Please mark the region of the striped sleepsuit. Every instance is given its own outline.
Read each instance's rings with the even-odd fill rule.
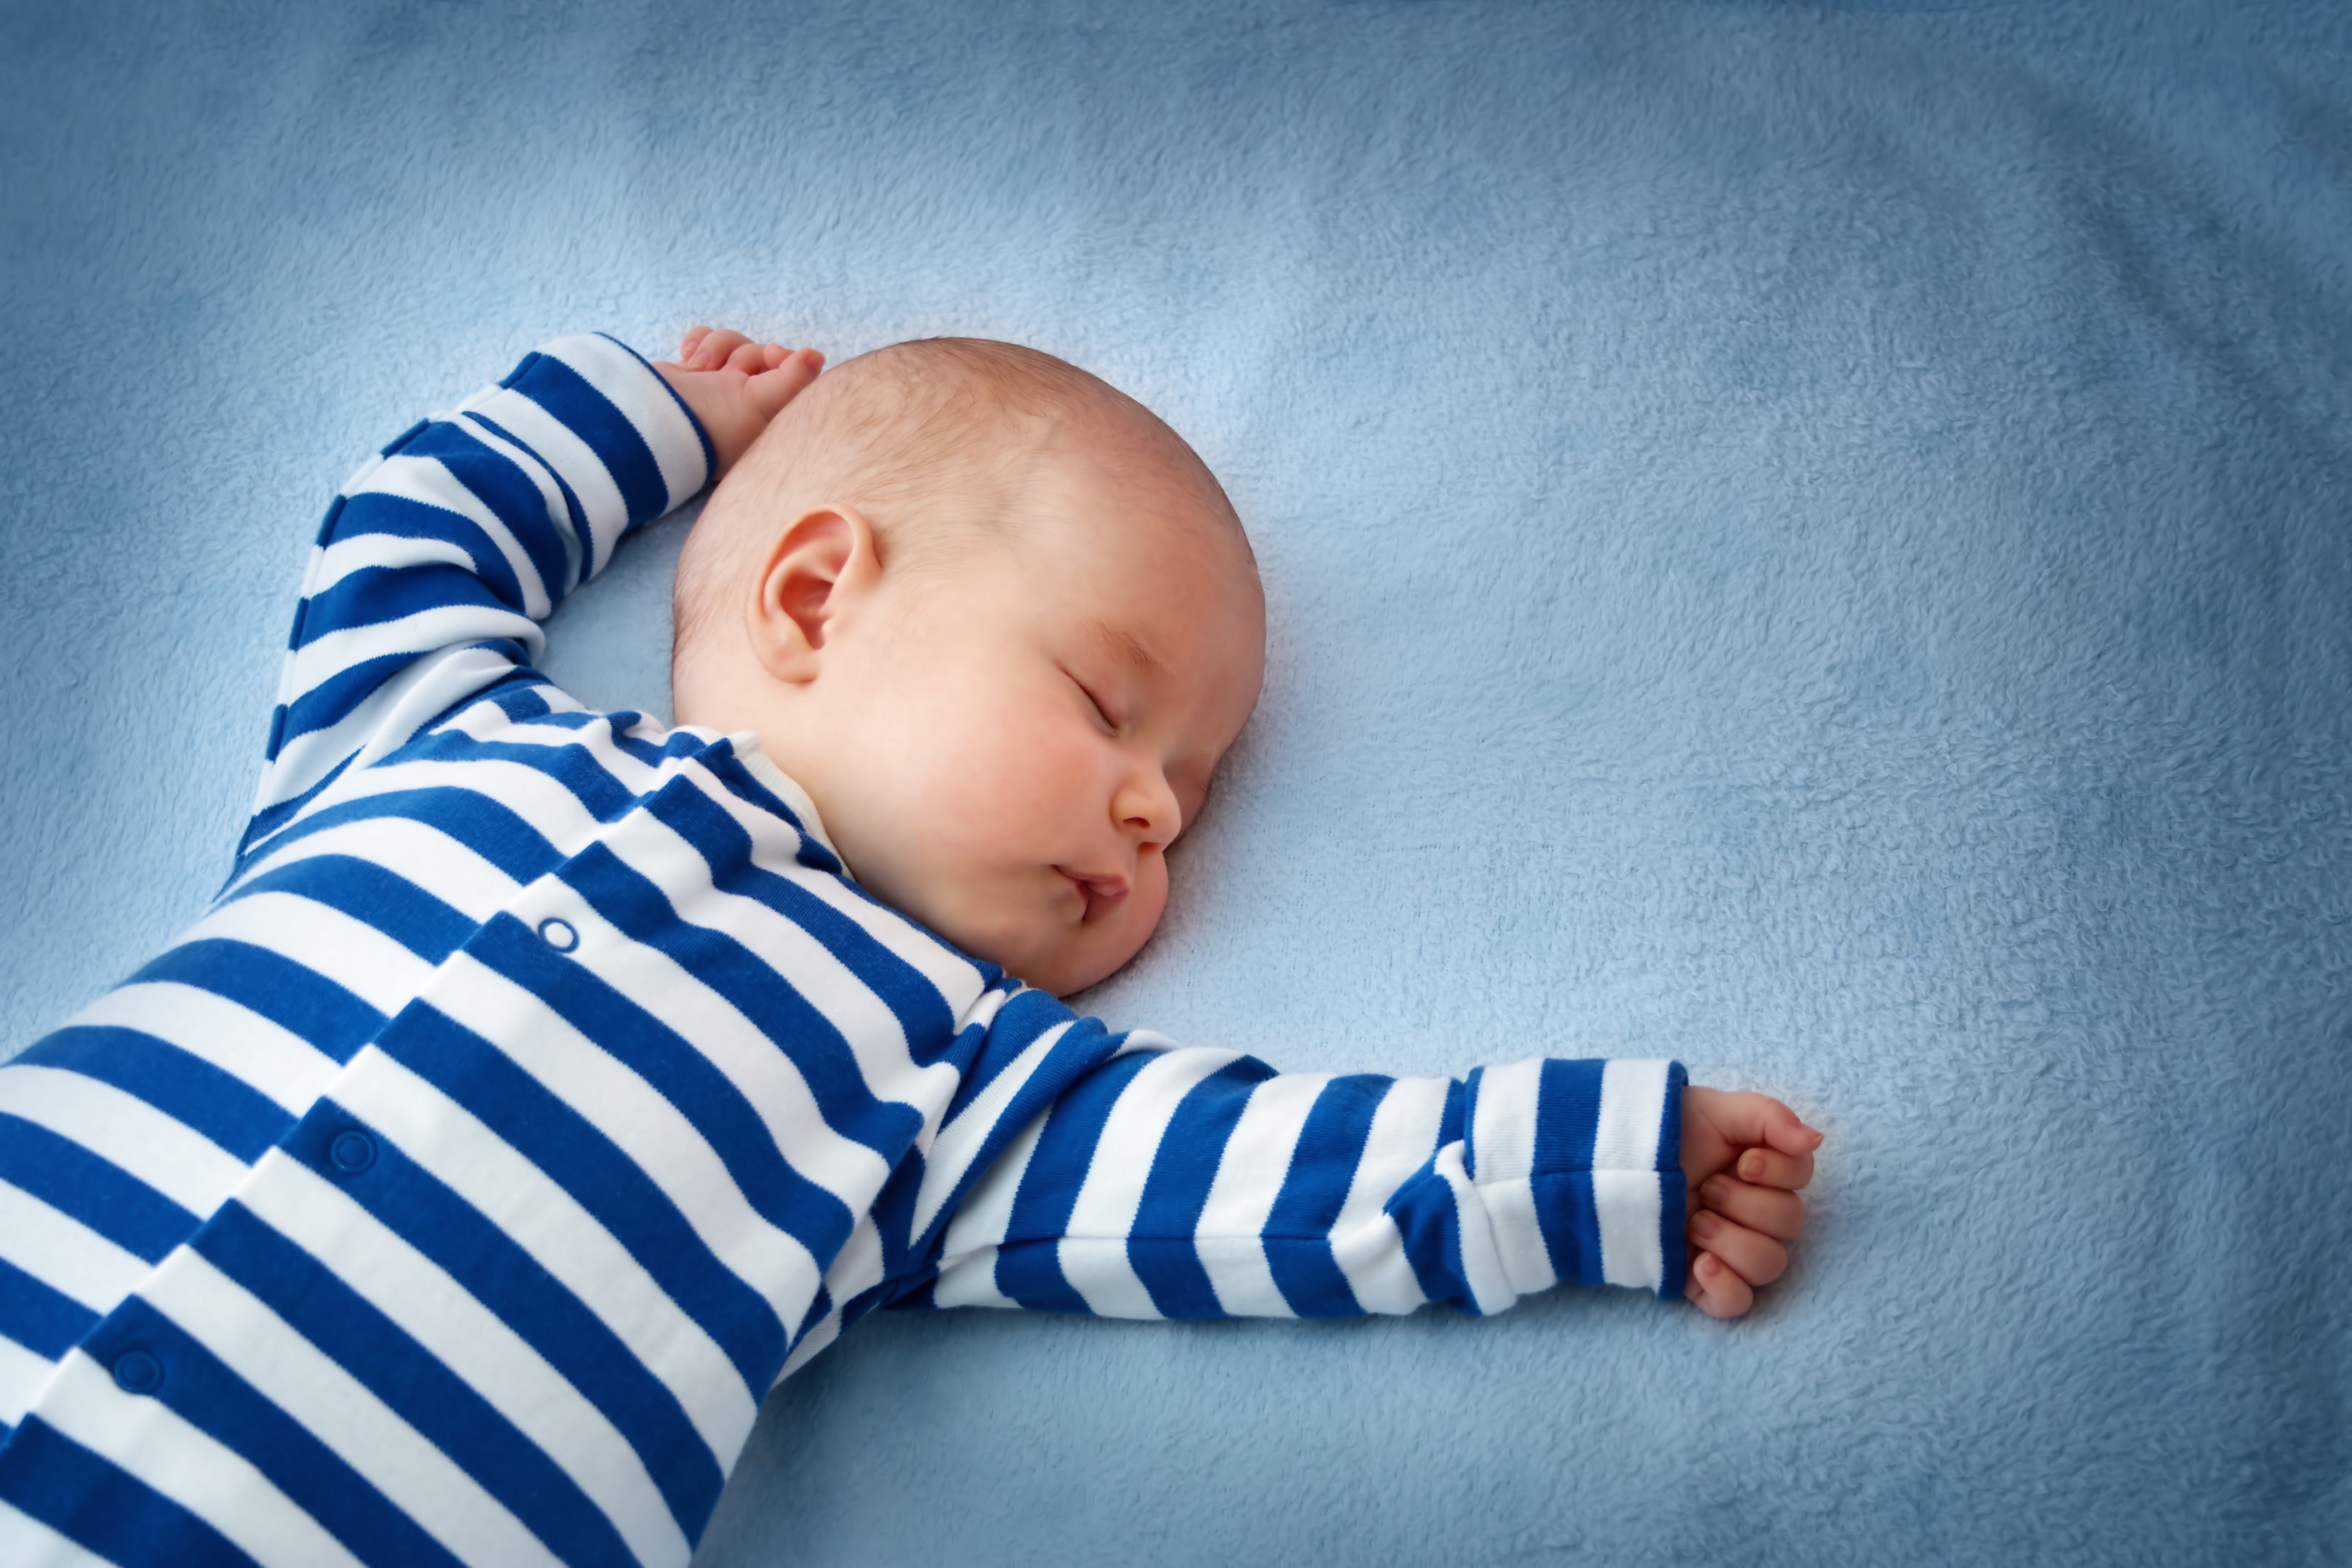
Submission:
[[[812,803],[756,741],[583,708],[531,668],[554,604],[607,564],[620,538],[696,495],[710,472],[708,440],[660,377],[613,339],[556,340],[496,386],[402,434],[343,486],[326,514],[297,614],[257,802],[228,883],[201,921],[132,977],[0,1068],[0,1562],[683,1564],[770,1388],[874,1307],[1019,1306],[1141,1319],[1405,1312],[1433,1300],[1486,1314],[1563,1279],[1681,1291],[1680,1066],[1664,1061],[1524,1061],[1450,1081],[1273,1071],[1252,1058],[1085,1019],[867,898],[829,844]]]

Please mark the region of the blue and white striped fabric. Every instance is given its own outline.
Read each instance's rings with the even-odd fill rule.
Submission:
[[[1681,1291],[1680,1067],[1665,1061],[1528,1061],[1448,1081],[1274,1072],[1255,1060],[1084,1019],[866,898],[830,847],[810,800],[744,735],[666,729],[637,713],[590,714],[532,671],[542,616],[610,559],[619,538],[697,493],[711,463],[703,434],[654,371],[609,338],[553,342],[499,386],[407,432],[342,488],[311,558],[255,813],[230,881],[207,915],[163,954],[0,1072],[0,1561],[141,1563],[684,1563],[769,1388],[875,1306],[1012,1305],[1139,1318],[1403,1312],[1436,1300],[1485,1314],[1562,1280]]]

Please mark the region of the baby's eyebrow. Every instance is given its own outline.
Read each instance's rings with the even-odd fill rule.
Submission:
[[[1084,622],[1083,629],[1118,658],[1129,664],[1147,677],[1163,674],[1163,668],[1159,660],[1133,635],[1099,619]]]

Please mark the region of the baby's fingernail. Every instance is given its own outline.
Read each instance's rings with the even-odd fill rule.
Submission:
[[[1738,1167],[1739,1176],[1744,1179],[1753,1182],[1761,1179],[1766,1163],[1760,1152],[1751,1150],[1741,1157]]]
[[[1711,1213],[1703,1212],[1694,1218],[1690,1225],[1693,1233],[1702,1239],[1710,1239],[1720,1230],[1720,1220]]]
[[[1720,1205],[1727,1198],[1730,1190],[1719,1178],[1711,1178],[1701,1186],[1701,1196],[1708,1204]]]

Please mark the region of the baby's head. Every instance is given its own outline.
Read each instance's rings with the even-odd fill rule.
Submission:
[[[1264,602],[1249,546],[1222,488],[1186,444],[1141,405],[1082,371],[1027,348],[969,340],[931,340],[879,350],[832,370],[781,413],[713,494],[678,562],[672,694],[678,723],[759,735],[768,754],[812,795],[834,845],[867,889],[961,946],[1058,996],[1093,985],[1135,955],[1160,920],[1168,892],[1165,850],[1201,809],[1214,768],[1254,707],[1264,667]]]

